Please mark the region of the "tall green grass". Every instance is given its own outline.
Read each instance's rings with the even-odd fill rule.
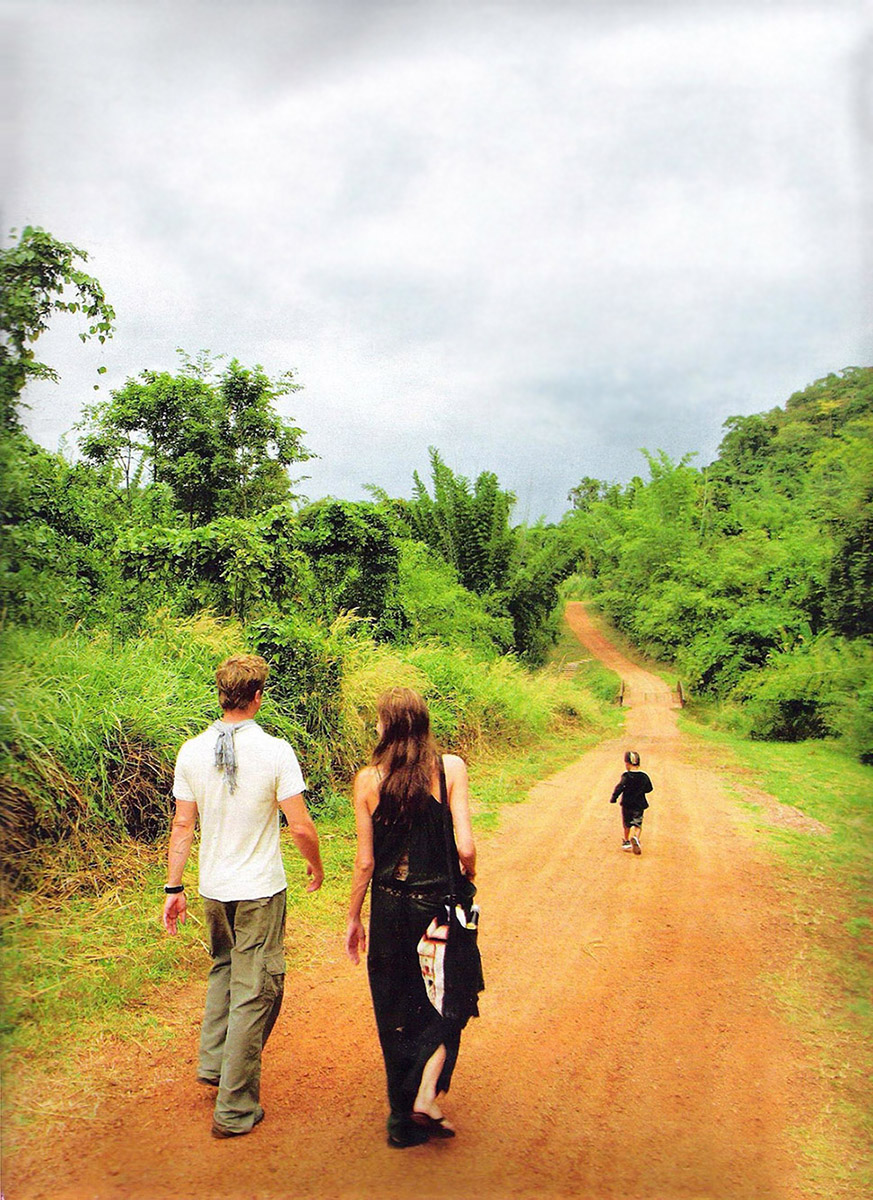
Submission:
[[[34,761],[51,757],[76,781],[94,814],[113,822],[117,817],[109,787],[107,767],[113,745],[133,737],[170,759],[179,743],[216,716],[215,698],[209,686],[218,661],[245,646],[240,625],[204,617],[184,621],[158,616],[154,628],[139,638],[119,643],[106,632],[91,636],[78,632],[52,637],[39,630],[14,628],[3,633],[0,685],[5,702],[0,711],[0,770],[14,782],[27,786],[41,807],[50,807],[53,799],[34,782]]]
[[[532,673],[510,657],[485,662],[471,651],[448,647],[438,642],[425,642],[405,650],[368,645],[352,656],[347,668],[346,693],[350,705],[365,721],[375,717],[375,704],[380,691],[398,681],[420,689],[428,701],[435,736],[445,747],[463,753],[474,753],[481,746],[495,742],[502,747],[523,746],[543,736],[554,722],[568,718],[591,730],[603,722],[602,707],[583,686],[553,668]]]
[[[215,666],[225,656],[248,648],[244,629],[237,623],[202,616],[189,620],[158,616],[140,638],[118,644],[105,632],[92,637],[76,632],[53,638],[35,630],[12,629],[4,635],[0,682],[8,702],[0,710],[0,770],[14,781],[31,787],[36,798],[49,807],[53,799],[34,782],[32,762],[48,756],[56,760],[81,788],[95,816],[116,821],[107,762],[113,748],[124,739],[137,739],[171,764],[180,743],[218,716],[213,683]],[[435,735],[447,748],[468,754],[485,745],[520,746],[541,738],[555,720],[569,720],[592,730],[603,721],[602,708],[587,685],[592,677],[567,678],[557,667],[533,674],[510,657],[484,660],[473,651],[429,640],[405,649],[379,643],[341,624],[327,635],[342,661],[342,746],[333,748],[342,781],[364,760],[371,738],[378,695],[390,685],[407,684],[421,690],[431,706]],[[296,742],[300,729],[271,698],[269,684],[261,718],[267,728]]]

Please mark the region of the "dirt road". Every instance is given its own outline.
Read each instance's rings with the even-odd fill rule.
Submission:
[[[221,1143],[210,1138],[211,1092],[192,1082],[201,987],[191,988],[178,999],[191,1020],[176,1045],[144,1054],[138,1081],[119,1088],[119,1099],[26,1162],[15,1157],[6,1167],[6,1200],[260,1200],[327,1198],[331,1200],[564,1200],[799,1200],[806,1196],[787,1134],[803,1103],[814,1102],[813,1081],[788,1028],[775,1012],[764,977],[783,962],[785,925],[767,859],[744,832],[718,777],[679,736],[669,688],[624,659],[591,627],[581,606],[571,605],[567,617],[584,644],[623,676],[628,710],[625,733],[534,788],[527,802],[505,811],[498,833],[480,840],[481,939],[487,979],[481,1019],[468,1026],[447,1108],[460,1136],[399,1152],[384,1145],[384,1084],[364,968],[353,969],[341,953],[341,930],[327,932],[318,965],[288,977],[284,1012],[265,1057],[262,1097],[268,1117],[249,1137]],[[620,810],[607,802],[627,747],[637,748],[654,783],[640,858],[620,851]]]

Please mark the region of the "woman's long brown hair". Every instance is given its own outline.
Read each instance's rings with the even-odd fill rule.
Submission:
[[[372,764],[381,769],[380,800],[376,812],[380,821],[391,823],[399,818],[408,818],[421,808],[430,792],[433,772],[438,759],[438,751],[431,734],[428,708],[421,695],[410,688],[395,687],[383,694],[378,701],[377,710],[382,729],[380,738],[373,752]]]

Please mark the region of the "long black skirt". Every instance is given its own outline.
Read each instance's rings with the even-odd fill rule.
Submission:
[[[445,1019],[430,1002],[422,974],[417,947],[432,918],[446,919],[442,899],[406,894],[376,886],[372,892],[368,956],[368,975],[379,1037],[385,1065],[390,1113],[388,1128],[390,1133],[401,1136],[408,1130],[413,1103],[419,1088],[424,1066],[442,1044],[446,1049],[446,1059],[437,1086],[437,1092],[448,1092],[459,1049],[461,1032],[466,1021]]]

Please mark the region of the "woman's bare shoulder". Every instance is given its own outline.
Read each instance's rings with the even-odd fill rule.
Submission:
[[[381,773],[377,767],[373,765],[368,765],[357,772],[354,778],[354,791],[356,795],[367,795],[373,793],[378,793],[379,785],[381,781]]]
[[[467,766],[465,760],[460,756],[453,754],[442,754],[443,762],[447,777],[454,777],[466,776],[467,772]]]

